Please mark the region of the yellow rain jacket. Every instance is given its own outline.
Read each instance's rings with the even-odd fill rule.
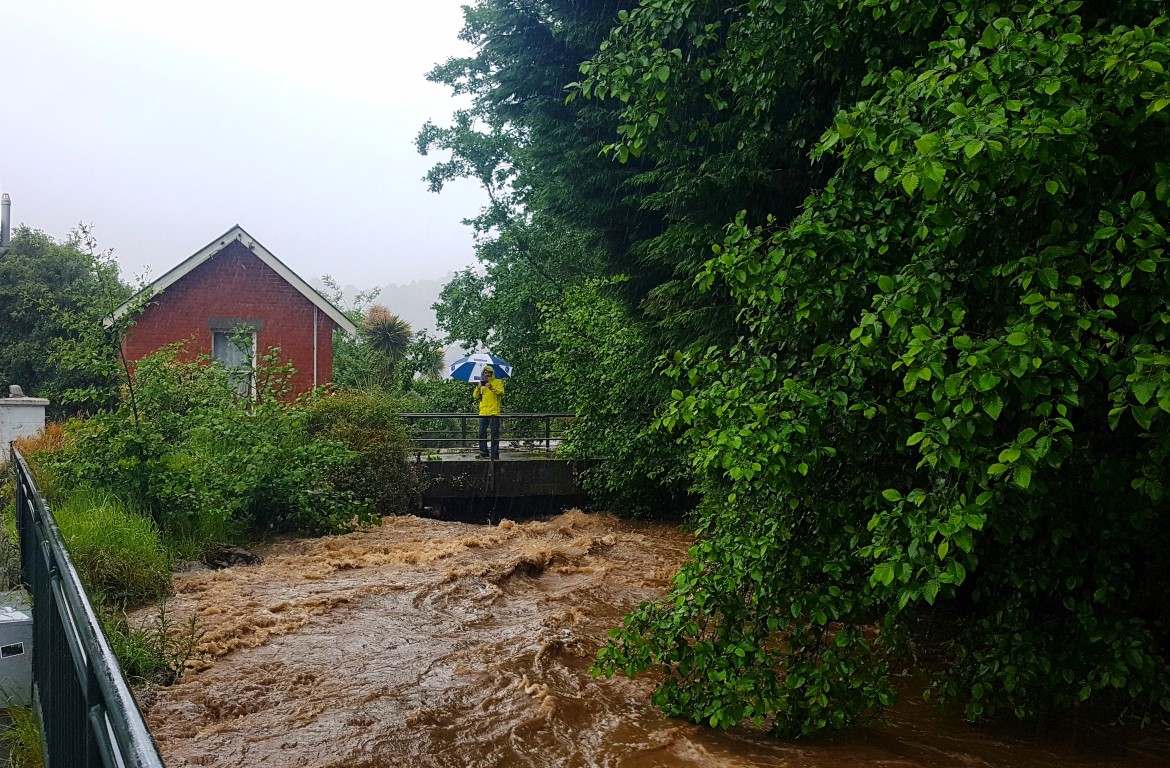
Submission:
[[[501,404],[504,393],[504,384],[502,380],[493,378],[491,382],[482,387],[477,386],[472,395],[479,403],[479,416],[498,416],[501,412]]]

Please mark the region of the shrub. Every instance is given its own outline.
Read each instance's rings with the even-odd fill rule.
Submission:
[[[442,380],[434,381],[421,379],[412,382],[411,389],[404,402],[405,409],[411,412],[426,413],[466,413],[473,412],[475,404],[472,398],[472,387],[465,382],[454,380]]]
[[[316,398],[305,403],[308,431],[315,436],[341,442],[361,457],[355,463],[334,468],[329,477],[337,489],[352,493],[356,497],[370,500],[378,516],[411,513],[420,506],[420,479],[409,463],[410,443],[405,426],[400,417],[399,400],[381,391],[345,391],[331,396]]]
[[[211,543],[236,540],[248,530],[334,532],[369,519],[368,506],[348,491],[335,489],[329,476],[360,458],[340,441],[310,436],[306,430],[304,407],[280,401],[290,369],[280,363],[276,350],[266,357],[256,376],[262,387],[257,401],[238,399],[227,372],[203,357],[189,362],[177,359],[182,345],[172,345],[140,361],[127,382],[127,395],[118,408],[83,421],[74,420],[66,424],[67,448],[44,459],[66,488],[88,488],[109,490],[145,512],[173,539]]]

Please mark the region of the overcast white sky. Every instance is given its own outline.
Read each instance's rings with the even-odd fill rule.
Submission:
[[[238,223],[301,276],[309,280],[329,272],[342,283],[364,287],[438,277],[474,262],[470,230],[459,222],[476,214],[485,197],[473,182],[458,182],[435,196],[420,179],[434,159],[418,156],[412,140],[428,117],[444,125],[457,105],[446,88],[426,81],[423,75],[446,57],[471,53],[456,37],[463,23],[459,0],[316,0],[202,0],[186,3],[153,0],[0,0],[0,187],[13,198],[13,218],[62,238],[78,221],[93,222],[100,245],[113,248],[127,280],[149,268],[155,278]]]

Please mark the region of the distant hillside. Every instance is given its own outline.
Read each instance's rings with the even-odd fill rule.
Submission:
[[[437,335],[437,325],[435,315],[431,305],[438,301],[443,286],[455,276],[451,272],[442,278],[433,280],[418,280],[405,285],[389,284],[379,287],[379,294],[373,302],[384,306],[411,324],[416,331],[425,329]],[[358,293],[369,288],[347,285],[343,287],[344,304],[343,309],[351,308]],[[323,285],[318,279],[310,281],[314,288],[321,290]]]
[[[454,277],[454,273],[449,273],[442,278],[430,280],[417,280],[407,284],[389,284],[379,287],[380,292],[373,302],[384,306],[411,324],[413,330],[417,331],[426,330],[434,336],[440,336],[434,311],[431,306],[438,301],[443,286]],[[351,306],[357,294],[364,289],[351,285],[347,285],[342,289],[347,305]],[[465,353],[457,348],[447,350],[446,359],[448,364]],[[317,288],[321,287],[319,282],[313,281]]]
[[[443,286],[454,277],[452,273],[440,279],[415,281],[405,285],[389,284],[380,287],[380,292],[375,302],[384,306],[411,324],[415,331],[425,329],[434,334],[438,333],[434,310],[431,305],[438,301]],[[350,296],[351,289],[355,294],[357,289],[347,285],[346,292]]]

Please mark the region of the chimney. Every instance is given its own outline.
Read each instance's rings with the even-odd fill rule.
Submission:
[[[10,228],[10,213],[11,203],[9,193],[4,193],[0,199],[0,256],[4,256],[9,250]]]

